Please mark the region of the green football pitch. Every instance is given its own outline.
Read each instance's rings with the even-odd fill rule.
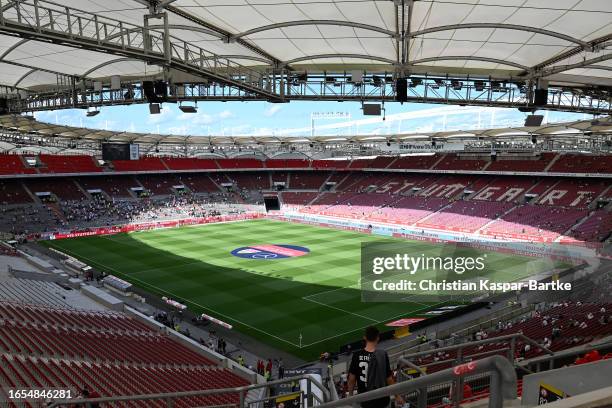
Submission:
[[[395,241],[399,239],[307,225],[264,219],[256,220],[122,234],[49,241],[45,244],[71,255],[98,269],[120,277],[150,292],[182,300],[195,313],[205,313],[231,324],[234,328],[270,345],[305,359],[314,359],[323,351],[337,350],[342,344],[358,340],[363,327],[374,325],[384,328],[384,324],[400,318],[424,316],[435,304],[407,302],[393,303],[362,303],[359,285],[361,242]],[[500,279],[515,280],[524,276],[527,270],[532,274],[534,258],[494,253],[490,253],[488,275]],[[247,259],[234,256],[230,253],[236,248],[266,244],[284,244],[305,247],[311,251],[306,255],[281,259]],[[431,253],[435,244],[417,241],[402,241],[413,246],[415,253]]]

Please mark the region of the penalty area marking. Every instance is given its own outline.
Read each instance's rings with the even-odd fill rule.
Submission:
[[[308,344],[302,345],[302,348],[312,346],[332,339],[348,334],[353,333],[366,328],[372,324],[369,324],[364,326],[356,328],[352,330],[325,338]],[[398,315],[390,317],[380,321],[376,321],[376,323],[381,323],[386,321],[393,320],[406,315],[407,313],[405,312]],[[430,305],[410,312],[408,313],[414,314],[419,312],[425,310],[435,307],[435,305]]]
[[[365,316],[352,312],[327,304],[307,298],[308,297],[302,297],[302,299],[311,302],[315,303],[319,305],[334,309],[339,311],[359,317],[363,319],[369,320],[373,322],[378,323],[378,321],[369,317]]]
[[[337,288],[319,292],[309,295],[302,297],[302,299],[306,300],[310,300],[312,301],[311,297],[316,297],[323,294],[326,294],[334,292],[351,288],[359,289],[361,281],[361,279],[360,278],[357,284],[355,284],[343,287],[339,287]]]

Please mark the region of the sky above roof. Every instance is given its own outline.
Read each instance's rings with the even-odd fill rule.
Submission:
[[[37,112],[35,116],[37,120],[64,125],[119,131],[198,136],[253,136],[306,136],[313,135],[355,135],[376,134],[380,135],[455,130],[463,130],[523,126],[526,114],[514,109],[449,106],[442,105],[389,103],[385,105],[385,118],[376,116],[364,116],[359,102],[294,102],[286,104],[274,104],[263,102],[208,102],[199,104],[197,113],[183,113],[176,104],[163,104],[162,114],[150,115],[148,105],[103,107],[97,116],[87,117],[84,110],[72,110]],[[588,115],[563,112],[538,112],[545,116],[544,123],[561,122],[588,119]]]

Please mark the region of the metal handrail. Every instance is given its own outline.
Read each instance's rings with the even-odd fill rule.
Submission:
[[[494,326],[493,322],[508,320],[508,316],[516,317],[526,313],[532,308],[530,307],[518,307],[514,306],[507,306],[488,315],[484,321],[482,317],[473,320],[473,322],[480,321],[480,323],[474,323],[467,327],[463,325],[456,326],[438,331],[435,340],[431,340],[421,344],[417,339],[413,340],[411,345],[407,347],[406,346],[411,343],[398,345],[388,348],[387,351],[391,358],[399,355],[404,356],[411,350],[409,349],[424,347],[438,341],[437,339],[445,337],[452,335],[460,336],[466,333],[477,328],[490,327]]]
[[[310,374],[303,374],[298,376],[271,381],[265,383],[246,386],[220,389],[198,390],[167,393],[142,394],[136,395],[92,398],[67,399],[55,401],[48,406],[49,408],[65,406],[65,405],[72,406],[76,404],[82,404],[86,406],[91,403],[104,403],[125,401],[148,400],[165,400],[170,408],[173,406],[173,400],[180,398],[224,394],[233,394],[238,393],[240,396],[240,403],[232,405],[243,407],[246,405],[245,397],[248,392],[252,390],[276,385],[290,382],[294,382],[302,380],[307,380],[322,391],[324,401],[330,401],[331,397],[328,389]]]
[[[524,360],[518,363],[517,367],[525,370],[527,365],[540,364],[548,362],[551,368],[555,360],[565,358],[578,356],[586,353],[591,350],[607,349],[612,347],[612,335],[610,338],[605,340],[601,343],[592,344],[590,343],[580,345],[573,348],[559,351],[550,355],[543,355],[532,358],[528,360]]]
[[[329,408],[344,407],[368,401],[393,395],[404,395],[415,391],[419,391],[419,404],[426,403],[426,391],[428,386],[455,381],[469,375],[490,373],[490,387],[489,408],[503,408],[504,399],[512,400],[517,398],[517,377],[512,363],[501,356],[492,356],[487,358],[473,362],[467,363],[421,377],[363,393],[343,399],[322,404],[317,408]],[[417,405],[420,408],[424,405]]]
[[[436,352],[451,351],[464,348],[468,346],[475,346],[483,344],[487,344],[507,340],[515,340],[519,339],[529,343],[532,345],[541,349],[550,355],[554,355],[555,353],[549,349],[539,344],[531,338],[519,333],[510,334],[476,341],[472,341],[455,345],[438,348],[404,355],[403,358],[413,358],[434,353]]]

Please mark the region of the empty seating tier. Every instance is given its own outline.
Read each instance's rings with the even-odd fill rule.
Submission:
[[[393,169],[429,169],[440,159],[440,155],[428,154],[423,155],[417,155],[403,156],[398,158],[386,168]]]
[[[29,387],[70,389],[75,397],[86,386],[103,397],[114,396],[165,393],[236,387],[248,385],[247,381],[233,374],[228,369],[174,366],[150,367],[127,365],[115,362],[93,362],[43,358],[28,356],[8,356],[2,355],[0,367],[0,383],[5,387]],[[196,397],[182,398],[174,401],[174,406],[180,408],[199,406],[219,406],[239,403],[239,395],[231,393]],[[165,402],[152,400],[117,403],[112,406],[145,408],[152,407],[166,407]]]
[[[310,189],[319,190],[322,186],[329,176],[329,173],[323,172],[305,172],[298,172],[290,174],[290,182],[289,182],[291,189],[296,189],[300,190],[305,189]]]
[[[580,154],[564,154],[554,163],[548,171],[551,172],[574,173],[603,173],[612,174],[612,156],[578,155]]]
[[[496,218],[502,215],[507,211],[511,209],[514,205],[509,203],[499,202],[456,201],[446,208],[417,224],[419,226],[436,228],[464,232],[474,232]]]
[[[181,183],[188,187],[191,191],[195,193],[199,193],[218,192],[219,188],[207,174],[179,174],[178,177]]]
[[[42,165],[38,170],[42,173],[68,173],[91,172],[101,172],[102,168],[97,165],[93,156],[81,155],[66,156],[50,155],[40,154],[39,159]]]
[[[482,170],[489,161],[480,159],[472,159],[455,155],[449,154],[438,163],[435,165],[434,169],[439,170],[472,170],[470,171]]]
[[[173,175],[138,175],[137,178],[141,185],[142,184],[144,188],[156,195],[167,195],[173,193],[173,187],[179,185],[180,181]]]
[[[3,300],[21,303],[34,303],[43,304],[54,307],[70,308],[63,295],[64,289],[52,282],[18,279],[11,279],[4,281],[0,281],[0,296]],[[1,313],[0,316],[5,317]]]
[[[306,168],[310,167],[310,161],[305,159],[268,159],[265,163],[265,167],[273,169],[274,168]]]
[[[183,158],[172,158],[168,157],[162,159],[169,169],[174,170],[185,170],[208,169],[217,169],[218,167],[216,163],[213,159],[184,158]]]
[[[522,172],[543,172],[556,155],[553,153],[543,153],[539,156],[536,156],[532,158],[509,158],[499,157],[488,166],[486,170],[489,171],[499,171]]]
[[[72,310],[20,304],[0,302],[0,390],[10,387],[31,388],[70,388],[75,396],[86,386],[104,397],[111,396],[165,393],[181,391],[228,388],[249,385],[247,381],[226,369],[216,367],[215,363],[190,348],[122,313]],[[238,402],[238,395],[230,393],[199,397],[194,397],[177,400],[175,406],[182,407],[234,404]],[[149,401],[126,403],[119,406],[140,407],[162,407],[162,403]]]
[[[500,217],[500,219],[487,226],[483,232],[486,234],[501,237],[525,238],[523,239],[535,238],[548,241],[552,241],[578,222],[588,214],[588,210],[583,209],[559,207],[547,207],[527,204],[519,206],[508,213]]]
[[[18,204],[29,203],[33,201],[26,191],[23,187],[22,183],[18,181],[4,180],[0,180],[0,204],[6,205],[11,204]]]
[[[283,204],[295,207],[301,207],[306,205],[312,201],[318,196],[319,192],[282,192],[281,196]]]
[[[49,193],[54,194],[59,200],[80,200],[86,198],[73,179],[66,179],[59,182],[53,182],[53,180],[41,179],[29,179],[24,182],[25,184],[30,191],[41,198],[46,198],[41,194]]]
[[[0,154],[0,174],[4,174],[8,175],[13,174],[32,174],[36,173],[36,169],[28,168],[25,164],[21,156],[18,155]]]
[[[258,159],[246,158],[240,159],[218,159],[216,160],[220,168],[225,169],[244,169],[263,168],[264,166],[263,164],[264,162]]]
[[[100,190],[112,197],[122,198],[131,197],[130,189],[134,187],[141,187],[139,183],[131,176],[99,176],[94,177],[81,177],[76,180],[86,191]]]
[[[306,169],[333,170],[392,169],[486,171],[572,173],[589,173],[612,174],[612,157],[588,154],[570,154],[542,153],[536,156],[523,158],[519,156],[501,156],[492,162],[488,157],[451,154],[416,153],[411,155],[393,156],[383,156],[348,159],[272,159],[262,160],[250,157],[228,158],[203,158],[142,156],[139,160],[115,160],[110,162],[111,167],[106,169],[98,164],[96,157],[87,155],[58,155],[42,154],[38,156],[24,155],[0,154],[0,174],[68,173],[114,171],[118,172],[129,171],[213,170],[218,169]],[[38,162],[37,168],[28,166],[26,160],[31,158]]]
[[[327,160],[312,160],[312,167],[316,169],[345,169],[349,165],[350,161],[347,159],[336,160],[331,159]]]
[[[227,173],[227,177],[233,181],[238,187],[238,188],[252,190],[270,190],[270,178],[268,173],[266,172],[250,173],[246,172],[246,173],[241,172],[239,173]]]
[[[168,169],[159,157],[142,157],[138,160],[115,160],[112,162],[113,166],[116,171],[163,171]]]

